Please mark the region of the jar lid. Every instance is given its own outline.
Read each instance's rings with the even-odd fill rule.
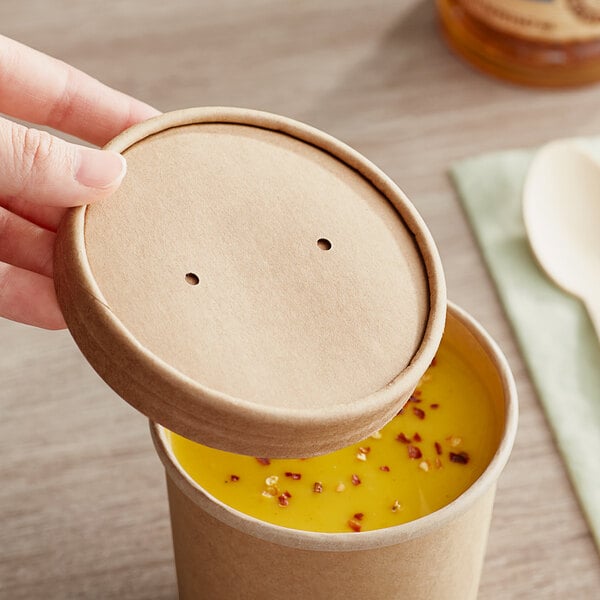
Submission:
[[[407,399],[436,353],[442,334],[446,310],[445,286],[439,256],[425,224],[399,188],[364,157],[331,136],[298,122],[263,112],[230,108],[198,108],[167,113],[130,128],[106,146],[125,155],[129,170],[119,190],[107,201],[70,210],[60,226],[55,255],[55,279],[58,298],[71,334],[92,366],[119,395],[151,419],[188,438],[218,448],[256,456],[301,457],[327,452],[367,437],[395,415]]]

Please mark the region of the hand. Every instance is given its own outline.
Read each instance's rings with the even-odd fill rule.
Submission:
[[[125,175],[126,165],[123,157],[115,153],[72,144],[50,134],[0,118],[0,317],[50,329],[64,329],[65,324],[55,296],[53,281],[53,249],[56,229],[67,207],[85,204],[105,198],[115,191]],[[68,65],[0,35],[0,112],[19,119],[51,127],[97,145],[102,145],[131,125],[156,115],[158,111],[143,103],[110,88]]]

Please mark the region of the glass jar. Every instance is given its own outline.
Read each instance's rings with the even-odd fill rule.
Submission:
[[[436,0],[444,35],[451,48],[477,68],[491,74],[517,83],[537,86],[556,87],[578,86],[600,80],[600,0]]]

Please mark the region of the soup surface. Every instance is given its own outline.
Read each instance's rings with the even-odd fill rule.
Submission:
[[[493,457],[499,443],[499,427],[493,401],[485,385],[462,357],[443,341],[436,358],[422,379],[411,399],[397,416],[382,429],[364,441],[322,456],[305,459],[273,459],[238,455],[204,446],[168,432],[173,451],[185,471],[212,496],[235,509],[259,519],[289,528],[322,532],[357,532],[389,527],[416,519],[439,509],[458,497],[480,476]]]

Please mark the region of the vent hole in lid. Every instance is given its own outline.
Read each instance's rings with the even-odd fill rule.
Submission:
[[[185,281],[190,285],[194,286],[198,285],[200,280],[197,274],[191,272],[187,272],[185,276]]]
[[[327,239],[325,238],[321,238],[317,241],[317,245],[321,250],[326,251],[330,250],[332,246],[331,242]]]

